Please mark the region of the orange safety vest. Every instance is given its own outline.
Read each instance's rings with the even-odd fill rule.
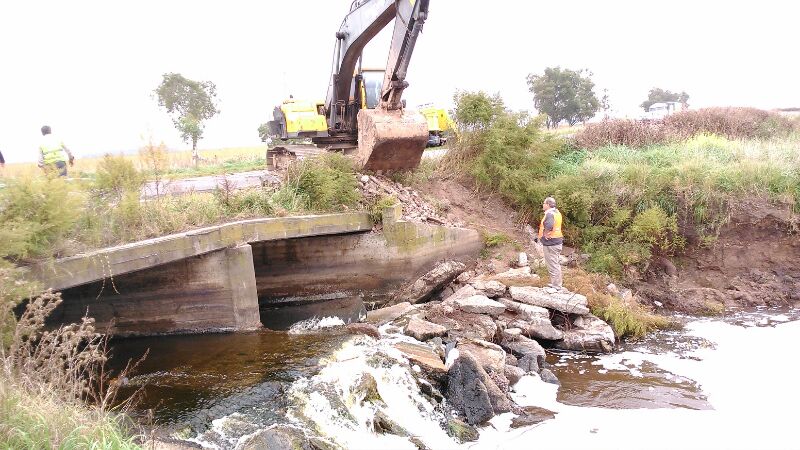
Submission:
[[[553,211],[554,219],[553,230],[552,228],[550,239],[557,238],[563,238],[563,234],[561,229],[563,218],[562,220],[562,215],[556,208],[552,208],[545,213],[540,223],[538,235],[539,239],[542,239],[544,235],[544,222],[547,215],[551,211]]]

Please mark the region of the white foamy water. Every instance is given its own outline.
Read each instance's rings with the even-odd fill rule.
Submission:
[[[326,328],[341,326],[345,325],[344,321],[341,318],[332,316],[328,316],[320,318],[316,317],[298,322],[293,324],[287,332],[291,334],[297,334],[315,331]]]
[[[516,429],[509,428],[512,415],[506,414],[492,420],[493,427],[483,427],[480,441],[470,449],[498,449],[531,448],[532,441],[539,447],[594,449],[677,449],[731,449],[800,448],[795,428],[800,394],[795,385],[797,364],[793,356],[796,343],[800,341],[800,322],[789,322],[770,327],[742,327],[719,322],[694,322],[687,325],[686,333],[706,339],[715,344],[681,355],[676,353],[658,354],[635,352],[607,355],[600,359],[607,370],[628,370],[634,374],[643,361],[648,361],[675,375],[697,381],[714,410],[662,409],[612,409],[569,406],[556,402],[557,387],[526,376],[516,387],[515,399],[519,404],[544,407],[558,412],[556,418],[531,427]]]

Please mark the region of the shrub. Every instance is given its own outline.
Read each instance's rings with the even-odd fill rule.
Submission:
[[[0,192],[0,221],[3,225],[0,229],[0,257],[16,259],[45,255],[72,230],[83,209],[83,196],[81,192],[70,188],[69,184],[62,178],[39,177],[35,178],[19,178],[10,181],[8,187]]]
[[[303,198],[304,207],[310,210],[319,211],[339,210],[343,208],[353,207],[357,204],[361,197],[352,161],[343,155],[336,153],[327,153],[317,157],[303,160],[292,164],[287,170],[284,181],[287,187]]]
[[[107,153],[97,167],[94,187],[99,194],[109,196],[115,199],[119,199],[127,193],[134,192],[138,195],[144,182],[144,177],[136,169],[131,161],[122,156],[114,156]]]
[[[369,209],[369,215],[371,220],[373,224],[378,224],[382,222],[383,216],[383,210],[388,207],[396,205],[398,201],[394,196],[390,195],[385,195],[376,199]]]

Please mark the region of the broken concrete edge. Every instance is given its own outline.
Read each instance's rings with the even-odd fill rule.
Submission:
[[[456,243],[467,248],[476,254],[483,248],[484,243],[477,230],[465,228],[451,227],[406,221],[402,220],[403,206],[399,203],[382,208],[382,225],[383,233],[388,244],[395,246],[401,251],[412,252],[426,246],[440,246]]]
[[[233,222],[102,249],[79,255],[50,261],[29,267],[28,277],[33,281],[38,281],[43,289],[60,290],[119,275],[251,242],[344,233],[371,231],[372,225],[367,212],[348,213],[253,219]]]

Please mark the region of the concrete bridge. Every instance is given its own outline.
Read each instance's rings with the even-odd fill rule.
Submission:
[[[143,335],[255,329],[261,326],[265,305],[295,304],[321,301],[332,296],[358,295],[375,305],[386,302],[396,290],[427,272],[439,261],[449,259],[465,261],[474,258],[483,245],[478,233],[472,230],[406,222],[398,219],[402,212],[399,206],[384,209],[382,233],[371,233],[373,225],[367,213],[353,213],[245,220],[105,249],[58,260],[32,268],[31,276],[47,288],[62,292],[63,302],[52,314],[51,321],[62,324],[77,321],[87,313],[97,320],[98,327],[117,335]]]

